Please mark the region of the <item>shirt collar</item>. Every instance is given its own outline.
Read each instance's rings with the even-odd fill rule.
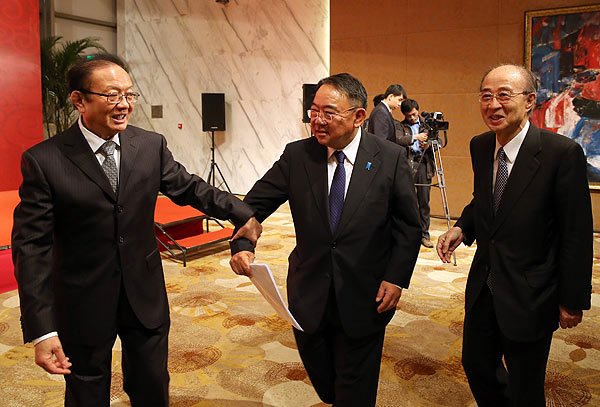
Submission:
[[[384,103],[383,104],[391,114],[391,109],[383,99],[380,103]]]
[[[340,151],[343,151],[346,158],[352,165],[354,165],[360,143],[361,135],[361,128],[359,127],[356,135],[352,141],[343,149]],[[338,150],[334,149],[330,147],[327,147],[328,151],[328,160],[332,158],[333,153]]]
[[[80,115],[78,122],[79,127],[84,137],[90,146],[93,152],[97,153],[100,147],[107,141],[110,141],[102,138],[98,136],[86,128],[83,124],[82,118]],[[120,148],[120,143],[119,132],[109,140],[116,143],[118,148]]]
[[[505,154],[509,163],[513,163],[515,161],[521,146],[527,133],[529,129],[530,124],[528,120],[525,125],[521,131],[512,139],[505,145],[503,146]],[[496,144],[495,153],[494,157],[497,159],[498,150],[502,147],[496,137]]]

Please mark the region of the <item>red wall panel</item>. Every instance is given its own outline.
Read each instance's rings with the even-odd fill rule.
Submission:
[[[39,0],[0,0],[0,191],[17,189],[21,182],[20,167],[20,158],[23,151],[43,139],[41,93],[39,14]]]

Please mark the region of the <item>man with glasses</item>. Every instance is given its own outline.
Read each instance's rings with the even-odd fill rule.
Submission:
[[[296,246],[290,255],[287,282],[288,303],[292,313],[303,329],[294,331],[299,352],[314,388],[323,401],[340,407],[345,406],[367,407],[375,405],[385,328],[393,315],[403,288],[408,287],[420,246],[420,227],[415,193],[404,149],[362,130],[361,126],[366,116],[367,94],[360,81],[348,74],[339,74],[320,80],[310,111],[312,137],[288,144],[279,160],[253,187],[244,200],[256,211],[256,217],[261,222],[285,202],[289,201],[296,233]],[[239,239],[232,242],[231,266],[237,274],[252,275],[249,265],[254,259],[252,243]]]
[[[382,138],[395,143],[396,141],[396,128],[394,119],[392,115],[392,111],[398,108],[407,95],[401,84],[391,84],[387,89],[383,97],[383,100],[375,106],[370,115],[368,121],[368,131]]]
[[[22,157],[23,182],[20,188],[21,201],[15,211],[12,244],[15,272],[19,287],[22,327],[25,342],[34,342],[36,363],[52,374],[64,374],[66,382],[65,406],[109,407],[110,401],[112,347],[118,334],[121,340],[124,388],[133,406],[168,406],[167,340],[170,322],[168,304],[160,256],[154,234],[153,214],[159,191],[180,205],[191,205],[209,215],[222,219],[228,218],[241,229],[237,233],[255,243],[261,230],[251,208],[232,195],[214,188],[198,177],[188,173],[183,166],[174,160],[163,136],[127,124],[138,97],[124,64],[119,58],[111,55],[96,55],[78,62],[67,74],[72,103],[80,113],[79,120],[68,130],[27,150]]]
[[[442,262],[449,262],[453,252],[461,242],[469,245],[477,240],[477,250],[470,270],[466,288],[462,362],[472,391],[478,406],[545,406],[544,379],[553,331],[559,327],[572,328],[582,321],[583,309],[590,309],[593,245],[591,204],[586,173],[586,162],[581,146],[568,138],[536,127],[528,121],[536,100],[537,80],[529,70],[516,65],[501,65],[489,71],[482,79],[479,97],[481,114],[485,123],[491,131],[473,138],[470,145],[474,179],[473,200],[465,207],[456,225],[438,239],[437,250]]]

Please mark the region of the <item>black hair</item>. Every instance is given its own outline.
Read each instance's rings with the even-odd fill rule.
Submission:
[[[374,107],[378,105],[384,98],[384,95],[382,94],[377,94],[373,99],[373,101]]]
[[[362,83],[358,79],[347,73],[340,73],[320,80],[317,85],[315,93],[324,85],[330,85],[337,89],[346,95],[351,103],[365,109],[367,108],[367,93]]]
[[[405,100],[407,98],[407,94],[402,85],[398,84],[393,84],[388,86],[384,95],[384,99],[388,97],[390,95],[399,96],[397,95],[402,95]]]
[[[88,90],[91,75],[94,70],[110,65],[117,65],[127,72],[129,72],[127,65],[121,58],[115,55],[104,53],[99,53],[83,57],[70,68],[66,74],[66,77],[70,93],[76,90]]]
[[[407,114],[410,112],[415,108],[418,112],[419,110],[419,106],[417,101],[413,99],[405,99],[401,104],[401,111],[403,114]]]

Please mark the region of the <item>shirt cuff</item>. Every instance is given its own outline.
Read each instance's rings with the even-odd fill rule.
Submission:
[[[58,336],[58,333],[55,331],[49,333],[37,338],[32,341],[32,343],[34,346],[46,339],[50,338],[51,337]]]

